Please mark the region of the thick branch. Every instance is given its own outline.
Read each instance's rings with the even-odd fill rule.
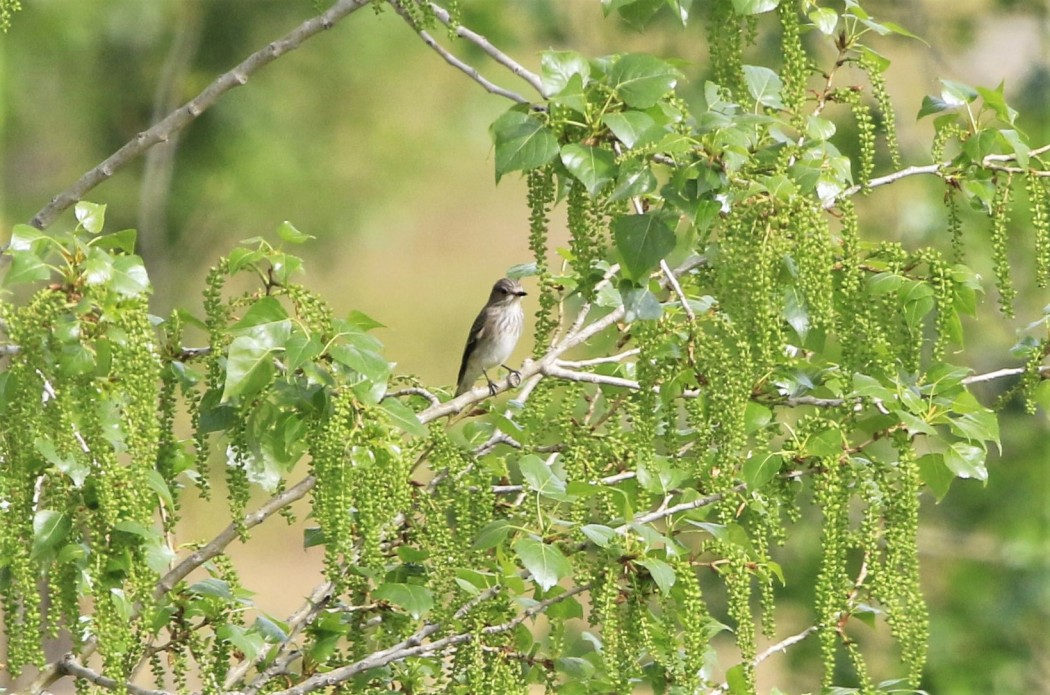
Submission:
[[[353,12],[368,4],[370,0],[339,0],[323,14],[308,19],[286,35],[254,53],[227,73],[219,76],[198,95],[147,130],[141,132],[102,162],[86,173],[67,190],[59,194],[33,217],[30,224],[42,230],[50,226],[62,212],[80,200],[87,193],[154,145],[166,141],[216,103],[227,92],[236,87],[244,85],[255,72],[285,54],[297,48],[306,40],[328,28]]]

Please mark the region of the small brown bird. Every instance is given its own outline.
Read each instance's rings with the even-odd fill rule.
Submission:
[[[486,369],[501,365],[513,375],[520,377],[520,373],[503,364],[512,352],[522,333],[524,325],[524,313],[520,300],[527,294],[518,281],[506,277],[496,282],[492,289],[488,300],[472,324],[462,358],[457,384],[456,397],[471,389],[479,376],[484,375],[488,383],[490,394],[494,395],[498,386],[487,375]]]

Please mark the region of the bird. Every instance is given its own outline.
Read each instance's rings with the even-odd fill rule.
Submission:
[[[487,302],[478,314],[471,326],[463,354],[457,382],[456,397],[472,388],[479,375],[484,375],[488,383],[490,394],[495,395],[497,387],[488,375],[486,369],[501,365],[520,380],[520,373],[502,363],[507,360],[520,338],[524,325],[524,313],[520,299],[528,294],[517,280],[502,278],[494,284]]]

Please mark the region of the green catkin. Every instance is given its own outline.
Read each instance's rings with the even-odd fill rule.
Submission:
[[[887,618],[892,632],[901,645],[902,658],[908,669],[908,682],[911,687],[918,687],[926,660],[929,635],[929,624],[927,608],[921,592],[917,540],[919,506],[919,495],[922,485],[917,459],[912,443],[906,434],[899,432],[894,435],[894,444],[898,451],[897,478],[897,489],[887,497],[885,516],[885,561],[883,569],[886,574],[886,591],[877,597],[887,608]]]
[[[846,558],[849,534],[849,501],[850,495],[846,464],[835,458],[826,458],[820,462],[814,486],[815,500],[824,517],[821,546],[822,550],[821,566],[816,583],[816,608],[818,615],[817,624],[824,670],[823,687],[830,688],[833,684],[837,648],[839,640],[839,620],[847,608],[846,601],[850,588],[850,581],[846,571]],[[830,425],[825,421],[813,420],[813,426]]]
[[[936,362],[943,360],[950,334],[950,326],[954,311],[954,290],[951,269],[948,264],[936,250],[931,248],[925,248],[916,253],[916,258],[927,265],[927,281],[933,288],[936,311],[934,345],[933,343],[931,358]]]
[[[743,50],[746,39],[744,21],[738,16],[731,3],[727,2],[710,2],[711,14],[708,26],[708,37],[711,71],[715,82],[730,93],[732,100],[742,100],[748,93],[745,86],[743,70]]]
[[[1036,412],[1037,403],[1035,399],[1036,388],[1043,382],[1042,362],[1050,353],[1050,338],[1044,338],[1039,343],[1037,347],[1030,352],[1025,364],[1025,369],[1022,379],[1022,386],[1026,413],[1033,416]]]
[[[855,89],[845,89],[837,92],[846,103],[850,104],[858,130],[858,140],[860,160],[858,170],[858,180],[866,191],[873,175],[875,164],[875,149],[876,143],[875,126],[870,107],[864,102],[861,92]]]
[[[327,419],[317,425],[312,437],[310,449],[313,473],[317,480],[312,498],[314,515],[321,527],[325,540],[324,568],[326,577],[339,591],[346,588],[346,574],[342,564],[351,559],[354,540],[351,525],[351,478],[347,456],[354,429],[354,401],[352,395],[346,391],[338,391],[330,396],[330,411]]]
[[[892,102],[886,87],[884,72],[885,67],[874,54],[866,51],[861,53],[859,61],[861,67],[866,73],[872,88],[872,95],[878,105],[887,146],[892,164],[895,170],[901,169],[902,165],[897,135],[895,115]]]
[[[803,110],[806,96],[805,92],[809,69],[809,60],[802,44],[800,35],[801,25],[797,2],[782,2],[776,7],[782,30],[781,45],[783,50],[784,62],[781,77],[783,84],[781,96],[793,126],[801,132],[805,129]]]
[[[944,160],[947,143],[953,139],[960,139],[963,134],[963,130],[958,124],[953,122],[941,126],[935,133],[931,147],[931,157],[935,163],[942,163]]]
[[[1050,179],[1038,176],[1036,172],[1029,170],[1025,175],[1025,184],[1031,212],[1031,222],[1035,237],[1036,279],[1039,287],[1046,288],[1050,279]]]
[[[1007,175],[1004,181],[997,183],[990,213],[992,223],[991,230],[992,258],[997,287],[1000,297],[1000,308],[1003,314],[1011,319],[1014,315],[1013,304],[1016,294],[1012,281],[1008,256],[1007,228],[1009,220],[1009,206],[1012,187],[1012,175]]]
[[[785,211],[778,221],[784,230],[789,230],[795,236],[795,250],[791,253],[798,269],[798,287],[805,301],[809,327],[815,329],[828,327],[832,324],[834,315],[832,273],[834,262],[827,222],[821,210],[803,200],[791,211]]]
[[[557,291],[548,263],[548,236],[550,208],[554,201],[556,190],[552,167],[530,170],[527,176],[530,233],[529,238],[529,247],[532,252],[536,266],[539,283],[539,306],[534,322],[534,339],[533,356],[536,360],[546,353],[558,324],[555,309],[558,303]]]
[[[594,264],[605,257],[607,245],[605,212],[606,202],[604,196],[590,197],[584,185],[574,179],[569,183],[568,206],[569,249],[572,253],[572,267],[581,280],[580,294],[588,301],[594,300],[594,284],[603,277]]]
[[[965,254],[962,236],[962,220],[958,198],[957,188],[951,183],[947,184],[944,199],[948,214],[948,229],[952,252],[952,263],[961,264],[965,262]]]
[[[20,0],[0,0],[0,31],[6,33],[9,29],[11,24],[10,20],[13,13],[21,10],[22,6]]]

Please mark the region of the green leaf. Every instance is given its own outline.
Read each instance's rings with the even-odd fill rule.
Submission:
[[[779,455],[766,453],[753,455],[745,461],[742,470],[742,477],[749,490],[753,492],[759,490],[771,481],[781,469],[783,465],[783,457]]]
[[[615,201],[625,200],[629,198],[643,195],[656,189],[658,182],[648,162],[640,159],[626,161],[619,167],[619,171],[611,198]]]
[[[578,77],[581,89],[589,81],[590,73],[590,65],[585,57],[574,51],[557,51],[549,50],[541,53],[541,81],[544,95],[549,98],[562,92],[569,84],[573,77]]]
[[[572,572],[571,564],[558,548],[533,538],[521,538],[514,544],[513,549],[525,568],[532,574],[534,580],[544,591],[548,590]]]
[[[276,349],[266,341],[251,335],[244,335],[233,339],[228,351],[225,382],[221,402],[225,403],[239,397],[252,395],[262,390],[272,379],[275,371],[274,360]]]
[[[842,452],[843,444],[841,433],[835,429],[829,429],[815,435],[808,437],[805,443],[804,451],[807,455],[822,458],[833,457],[837,456]]]
[[[598,524],[588,524],[581,527],[581,531],[587,538],[600,547],[607,548],[619,534],[614,529],[604,525]]]
[[[229,601],[234,600],[234,595],[228,582],[214,577],[211,577],[200,581],[187,588],[189,592],[199,596],[217,598]]]
[[[981,96],[984,102],[984,106],[991,109],[1001,121],[1013,125],[1018,115],[1017,111],[1009,106],[1005,100],[1004,93],[1004,83],[1001,82],[995,90],[979,87],[978,86],[977,91]]]
[[[1010,129],[1004,129],[999,131],[1002,137],[1012,151],[1016,158],[1018,165],[1023,168],[1027,168],[1030,160],[1030,148],[1023,140],[1021,136],[1016,130]]]
[[[819,30],[822,33],[829,36],[833,34],[837,25],[838,19],[838,14],[833,10],[829,8],[817,8],[809,13],[808,17]]]
[[[216,629],[216,636],[219,641],[228,643],[244,654],[244,658],[251,660],[256,658],[263,648],[265,643],[261,635],[251,632],[243,626],[235,624],[223,624]]]
[[[80,201],[75,206],[75,215],[79,223],[87,231],[92,234],[97,234],[101,232],[104,225],[106,206],[105,204],[97,204],[85,201]]]
[[[400,429],[409,434],[414,436],[423,437],[427,435],[428,430],[423,426],[415,412],[409,406],[394,398],[386,398],[379,404],[387,413],[391,419]]]
[[[646,278],[651,270],[657,266],[662,259],[675,248],[675,234],[662,219],[654,214],[647,213],[640,215],[628,215],[617,218],[612,224],[612,228],[616,245],[620,255],[623,274],[630,279],[641,282]]]
[[[352,310],[348,315],[346,319],[346,323],[359,329],[366,332],[378,328],[384,327],[386,325],[359,310]]]
[[[296,228],[288,221],[284,221],[279,227],[277,231],[279,238],[288,243],[293,244],[301,244],[316,238],[315,236],[303,233]]]
[[[34,441],[34,447],[46,460],[71,479],[75,488],[81,488],[90,471],[90,467],[85,463],[78,460],[75,456],[62,457],[58,454],[52,439],[38,436]]]
[[[22,284],[43,281],[49,279],[52,269],[32,251],[8,251],[12,259],[11,264],[4,277],[3,284],[6,287]]]
[[[33,226],[24,224],[17,224],[13,226],[11,238],[8,244],[8,251],[31,251],[39,255],[45,250],[48,244],[52,242],[51,238]]]
[[[380,355],[376,352],[351,345],[339,345],[332,348],[329,352],[334,359],[356,371],[370,381],[378,383],[385,383],[391,372],[390,364]]]
[[[556,137],[539,119],[532,115],[518,110],[510,110],[497,119],[490,128],[495,147],[495,167],[497,183],[504,174],[517,170],[531,170],[542,166],[554,159],[559,153],[559,145]]]
[[[961,442],[955,442],[943,454],[944,463],[958,478],[971,478],[986,482],[988,477],[987,469],[985,465],[986,453],[984,448]]]
[[[559,478],[541,458],[533,454],[529,454],[519,459],[519,467],[526,484],[534,491],[545,496],[562,495],[566,492],[565,482]]]
[[[926,116],[945,111],[956,107],[956,105],[948,102],[939,97],[927,95],[923,99],[916,119],[920,119]]]
[[[663,131],[652,117],[644,111],[631,111],[607,113],[603,115],[601,120],[609,129],[627,148],[631,148],[638,144],[646,144],[656,140]]]
[[[612,152],[598,147],[584,146],[570,143],[561,148],[561,161],[573,176],[581,182],[592,197],[596,195],[604,185],[613,180],[616,172],[615,156]]]
[[[653,293],[646,287],[637,285],[626,279],[619,287],[622,302],[626,312],[625,321],[629,323],[637,320],[650,321],[658,320],[663,315],[663,307]]]
[[[283,345],[288,336],[290,329],[290,319],[287,312],[279,300],[271,296],[267,296],[259,299],[253,303],[245,313],[243,317],[230,327],[231,332],[237,335],[250,335],[263,339],[269,339],[271,346]],[[283,325],[287,327],[275,333],[273,325]]]
[[[109,282],[113,273],[113,258],[103,250],[96,247],[91,247],[88,252],[88,255],[83,265],[83,275],[85,284],[90,285],[101,285]]]
[[[501,518],[493,521],[485,525],[479,532],[473,543],[474,550],[486,550],[502,544],[514,528],[507,519]]]
[[[33,521],[33,540],[31,554],[32,558],[39,559],[43,556],[48,555],[64,544],[72,527],[71,519],[66,513],[45,509],[35,513]]]
[[[628,54],[619,58],[609,71],[609,79],[612,86],[627,106],[638,109],[645,109],[654,105],[665,95],[674,88],[681,73],[665,61],[647,54]]]
[[[256,617],[256,621],[253,625],[253,630],[257,631],[267,642],[274,643],[279,643],[287,641],[289,626],[268,616],[261,615]]]
[[[954,472],[946,465],[943,454],[938,453],[929,453],[920,457],[917,461],[920,477],[933,493],[938,501],[942,500],[947,493],[955,476]]]
[[[745,80],[748,90],[757,103],[775,109],[784,109],[785,105],[781,99],[782,82],[779,76],[772,70],[763,66],[744,65],[743,68]]]
[[[975,89],[966,84],[950,80],[941,79],[942,88],[941,97],[943,101],[953,106],[960,106],[974,102],[978,98],[979,94]]]
[[[949,427],[953,433],[972,442],[980,442],[983,448],[983,442],[989,441],[994,442],[1001,450],[998,419],[996,414],[990,410],[982,408],[949,419]],[[968,392],[966,396],[972,397]]]
[[[769,12],[777,8],[780,4],[780,0],[732,0],[734,8],[737,14],[744,15],[751,15]]]
[[[746,695],[754,691],[748,684],[748,679],[744,672],[744,668],[742,664],[737,664],[726,670],[726,682],[730,695]]]
[[[399,607],[408,612],[414,619],[418,619],[430,611],[433,606],[433,598],[431,592],[425,587],[420,585],[403,583],[383,583],[373,593],[373,598],[386,601]]]
[[[137,233],[135,229],[125,229],[120,231],[104,235],[91,240],[88,244],[94,248],[98,248],[118,251],[129,254],[134,253],[137,237]]]
[[[123,590],[118,588],[112,588],[110,591],[110,598],[113,605],[114,611],[119,619],[125,622],[130,622],[134,615],[135,611],[133,604],[126,596]]]
[[[676,579],[676,575],[673,568],[667,563],[661,560],[654,558],[646,557],[637,562],[647,569],[663,595],[667,595],[674,584]]]
[[[150,284],[146,270],[141,258],[136,255],[130,254],[116,257],[113,261],[113,275],[110,287],[120,295],[131,298],[141,295],[150,291]]]
[[[324,346],[316,336],[308,336],[300,332],[293,332],[285,342],[284,362],[288,371],[293,372],[299,369],[319,356]]]

